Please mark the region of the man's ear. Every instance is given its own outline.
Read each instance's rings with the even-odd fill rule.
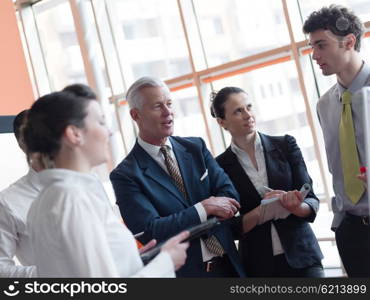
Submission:
[[[84,142],[84,136],[83,136],[81,128],[79,128],[73,125],[68,125],[65,130],[64,135],[65,138],[68,144],[69,143],[71,145],[82,145]]]
[[[356,36],[353,34],[351,33],[344,37],[343,43],[344,41],[344,46],[346,50],[349,50],[353,48],[353,49],[355,48],[356,40]]]
[[[140,116],[139,117],[139,112],[137,108],[133,108],[130,110],[130,114],[133,120],[137,122]]]

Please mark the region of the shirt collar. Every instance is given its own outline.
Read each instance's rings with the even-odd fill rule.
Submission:
[[[96,186],[96,184],[100,180],[94,174],[90,173],[86,173],[78,172],[73,170],[57,168],[51,169],[46,169],[38,173],[39,178],[41,183],[45,187],[54,183],[58,181],[70,181],[76,184],[82,184]]]
[[[263,149],[261,139],[258,132],[256,132],[255,139],[254,143],[255,149],[256,152]],[[231,144],[231,150],[237,155],[243,153],[245,153],[245,151],[236,145],[232,139]]]
[[[364,62],[363,62],[362,66],[359,72],[355,77],[351,83],[348,88],[342,86],[338,81],[339,93],[341,96],[345,90],[347,90],[352,94],[353,94],[364,86],[366,82],[370,75],[370,65],[369,65]]]
[[[161,147],[156,145],[150,144],[141,139],[140,135],[139,137],[138,135],[138,143],[150,156],[155,157],[159,155],[161,155],[160,149]],[[169,147],[170,150],[172,150],[172,145],[170,141],[170,138],[167,138],[165,144],[165,145]]]
[[[39,173],[37,173],[31,166],[28,173],[28,177],[27,175],[30,184],[38,191],[40,192],[42,188],[42,185],[39,177]]]

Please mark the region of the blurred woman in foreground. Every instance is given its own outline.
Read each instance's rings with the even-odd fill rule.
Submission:
[[[105,125],[104,118],[98,102],[95,98],[87,95],[90,90],[87,86],[75,85],[72,89],[68,89],[43,96],[34,103],[29,112],[27,125],[24,132],[25,142],[30,152],[39,152],[41,161],[47,169],[39,173],[44,188],[39,198],[32,204],[28,217],[28,224],[39,277],[175,277],[174,271],[185,263],[187,243],[180,243],[188,236],[188,232],[181,233],[164,244],[159,255],[144,268],[133,235],[119,220],[115,214],[100,182],[90,171],[93,167],[106,162],[109,156],[109,133]]]

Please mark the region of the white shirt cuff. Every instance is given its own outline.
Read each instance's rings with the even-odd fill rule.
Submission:
[[[194,206],[197,211],[201,222],[205,222],[207,219],[207,214],[204,207],[203,206],[200,202],[194,205]]]

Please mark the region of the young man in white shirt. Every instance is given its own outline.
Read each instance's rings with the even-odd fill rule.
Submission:
[[[26,221],[29,208],[32,203],[38,196],[41,190],[41,185],[37,174],[42,168],[29,159],[30,163],[30,168],[28,173],[4,190],[0,192],[0,277],[33,277],[37,276],[36,268],[34,262],[30,241],[26,226]],[[16,116],[13,124],[15,136],[21,149],[26,153],[22,133],[28,110],[24,110]],[[15,255],[22,265],[16,265],[14,259]]]
[[[309,35],[309,40],[313,50],[312,57],[320,67],[324,76],[336,75],[337,83],[321,96],[317,105],[317,111],[324,138],[329,170],[333,177],[333,187],[335,195],[332,200],[332,205],[334,216],[332,227],[335,232],[338,250],[348,275],[352,277],[370,277],[370,237],[368,192],[361,180],[366,176],[359,177],[359,167],[365,164],[365,146],[362,107],[362,103],[351,95],[365,86],[370,86],[370,66],[362,60],[360,53],[361,39],[364,31],[362,23],[356,15],[343,6],[331,5],[311,14],[304,24],[303,31]]]

